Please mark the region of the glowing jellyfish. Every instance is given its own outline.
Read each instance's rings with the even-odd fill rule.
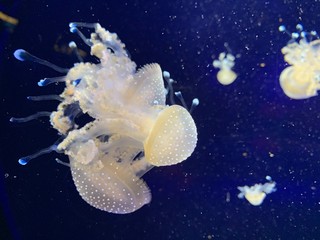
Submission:
[[[237,77],[237,75],[232,69],[234,66],[235,57],[232,54],[223,52],[219,54],[219,56],[218,60],[214,60],[213,62],[213,66],[216,68],[220,69],[217,74],[217,78],[220,83],[224,85],[228,85],[234,82]]]
[[[242,186],[237,187],[240,192],[238,195],[238,198],[243,198],[247,199],[248,202],[254,206],[258,206],[261,205],[265,198],[267,194],[271,193],[277,190],[275,189],[276,183],[268,176],[265,178],[270,182],[268,182],[264,184],[256,184],[252,186]]]
[[[320,41],[315,31],[310,32],[304,32],[301,23],[296,26],[298,32],[294,33],[289,33],[284,26],[279,26],[279,31],[288,33],[292,38],[286,46],[281,49],[284,56],[284,60],[290,65],[281,72],[280,79],[280,85],[286,95],[293,99],[306,99],[317,95],[317,92],[320,88]],[[312,41],[315,37],[317,39]]]
[[[65,82],[66,88],[60,96],[50,96],[28,97],[32,100],[45,100],[52,99],[61,101],[56,111],[51,113],[43,112],[24,118],[11,118],[12,122],[24,122],[41,116],[50,116],[51,125],[61,134],[62,138],[56,144],[37,153],[20,159],[20,164],[25,165],[29,160],[52,150],[66,154],[69,158],[69,164],[58,161],[70,167],[75,186],[83,199],[93,207],[113,213],[123,214],[135,211],[151,201],[151,195],[148,185],[140,178],[154,166],[165,166],[180,163],[189,157],[195,149],[197,138],[197,130],[194,122],[190,114],[185,108],[178,105],[166,105],[166,91],[160,66],[156,63],[146,65],[136,71],[136,65],[129,57],[124,45],[115,33],[111,33],[103,28],[98,24],[70,23],[70,31],[78,34],[91,49],[91,54],[99,59],[99,64],[88,63],[76,63],[70,70],[63,69],[35,57],[23,50],[17,50],[14,54],[19,61],[32,60],[51,67],[61,72],[67,72],[66,76],[54,78],[46,78],[37,83],[41,86],[56,82]],[[96,31],[87,40],[78,27],[92,28]],[[82,127],[77,125],[77,117],[84,114],[88,116],[88,122]],[[166,81],[170,76],[168,72],[164,72]]]

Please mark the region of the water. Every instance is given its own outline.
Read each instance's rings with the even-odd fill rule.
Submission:
[[[1,195],[3,221],[0,233],[0,239],[188,239],[317,239],[320,233],[318,228],[320,163],[319,158],[319,96],[303,100],[290,100],[282,91],[279,84],[279,75],[286,66],[280,50],[289,40],[288,36],[278,31],[279,25],[285,25],[291,32],[299,22],[309,31],[317,29],[319,3],[315,1],[186,1],[98,1],[67,1],[17,1],[15,7],[11,4],[0,4],[4,11],[19,19],[19,23],[12,33],[8,34],[1,49],[0,85],[1,105]],[[55,153],[40,157],[26,166],[19,165],[17,159],[52,144],[58,136],[45,119],[18,125],[8,122],[12,116],[21,117],[40,111],[54,110],[56,103],[47,101],[41,102],[26,101],[26,96],[32,96],[59,93],[64,87],[54,85],[43,88],[36,86],[41,78],[58,76],[54,71],[38,65],[16,61],[13,56],[14,49],[23,48],[62,67],[71,67],[77,59],[63,48],[71,41],[75,41],[80,49],[87,53],[88,47],[67,29],[70,21],[85,22],[98,22],[107,29],[116,33],[125,44],[133,60],[140,66],[155,61],[177,81],[174,89],[182,91],[188,104],[195,97],[199,98],[200,104],[192,114],[198,129],[199,139],[196,150],[190,158],[178,165],[153,169],[144,176],[152,192],[152,203],[131,214],[125,215],[111,214],[94,209],[83,201],[76,191],[68,168],[55,162],[56,157],[66,161],[61,155]],[[238,186],[251,185],[265,182],[265,176],[270,176],[277,184],[277,191],[267,195],[261,206],[252,206],[244,199],[238,199]],[[239,77],[229,86],[221,86],[216,79],[217,70],[211,64],[220,52],[228,50],[236,56],[234,70]]]

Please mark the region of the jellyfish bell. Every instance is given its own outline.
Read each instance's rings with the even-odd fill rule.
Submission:
[[[306,99],[317,95],[317,92],[320,88],[320,84],[318,80],[314,79],[315,77],[318,78],[318,76],[315,76],[312,68],[309,67],[307,63],[302,64],[295,66],[290,66],[284,69],[280,75],[280,85],[285,94],[289,97],[293,99]]]
[[[66,86],[62,94],[57,98],[60,102],[56,111],[49,114],[52,127],[56,129],[63,138],[52,147],[47,148],[36,154],[23,158],[21,162],[25,165],[31,159],[43,154],[53,151],[66,154],[69,158],[69,164],[75,185],[80,195],[87,203],[96,208],[112,213],[123,214],[133,212],[151,201],[151,193],[147,185],[142,179],[143,175],[156,166],[165,166],[179,163],[187,159],[195,149],[197,141],[197,130],[193,119],[187,109],[179,105],[166,105],[166,91],[163,79],[171,76],[167,71],[163,73],[159,65],[155,63],[146,65],[137,71],[135,63],[131,60],[124,46],[115,33],[111,33],[103,28],[99,24],[77,23],[70,23],[70,31],[78,34],[91,49],[91,54],[101,59],[98,64],[81,62],[74,65],[65,76],[57,78],[47,78],[41,86],[56,82],[64,82]],[[65,70],[31,55],[22,49],[15,53],[18,60],[32,60],[44,65],[53,67],[59,70]],[[91,117],[86,124],[80,127],[76,123],[77,116],[85,114]],[[81,27],[94,29],[90,39],[86,39],[79,29]],[[48,115],[39,113],[29,118],[13,118],[13,121],[20,122]],[[46,97],[34,97],[32,99],[48,98]],[[200,101],[196,100],[193,105],[197,105]]]
[[[196,145],[197,139],[197,133],[195,125],[191,116],[185,108],[177,105],[172,105],[161,112],[158,117],[147,139],[145,140],[144,145],[145,155],[148,162],[153,165],[158,166],[163,166],[176,164],[188,158],[191,154]]]
[[[70,160],[70,167],[74,183],[81,197],[92,206],[98,209],[118,214],[124,214],[133,212],[140,208],[151,201],[151,194],[149,189],[145,182],[138,176],[131,166],[131,160],[139,150],[126,145],[122,146],[125,141],[124,137],[114,136],[107,143],[96,141],[96,143],[84,144],[80,146],[85,146],[84,151],[91,156],[86,156],[80,151],[72,154],[68,153]],[[74,147],[70,147],[68,151],[74,151]],[[108,150],[108,154],[103,154],[104,150]],[[87,143],[91,141],[90,139]]]
[[[222,70],[218,71],[217,76],[218,81],[223,85],[229,85],[235,81],[237,77],[237,75],[233,70],[229,69],[220,69]]]
[[[254,192],[247,192],[245,195],[246,200],[252,205],[254,206],[258,206],[261,205],[261,204],[264,200],[266,196],[266,193],[262,192],[256,192],[252,191]]]

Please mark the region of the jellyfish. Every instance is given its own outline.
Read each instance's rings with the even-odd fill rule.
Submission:
[[[69,159],[69,164],[57,159],[58,162],[70,167],[74,184],[81,197],[90,205],[101,210],[117,214],[124,214],[134,212],[151,201],[151,192],[147,185],[141,177],[154,167],[167,166],[177,164],[187,159],[195,149],[197,141],[197,131],[195,123],[189,111],[183,106],[166,104],[166,90],[163,79],[170,76],[168,72],[163,73],[158,63],[148,64],[137,70],[136,64],[131,60],[125,47],[116,34],[108,31],[98,24],[80,23],[70,23],[70,31],[78,34],[91,49],[91,54],[98,59],[100,63],[81,62],[77,63],[70,69],[63,69],[36,57],[21,49],[17,50],[14,55],[19,61],[30,60],[49,66],[62,73],[66,72],[65,76],[41,79],[38,85],[43,86],[53,83],[64,82],[66,87],[60,96],[31,96],[29,100],[56,100],[60,101],[56,111],[50,112],[40,112],[25,118],[12,118],[11,122],[24,122],[38,117],[49,116],[52,127],[58,131],[61,137],[54,145],[34,154],[20,159],[18,163],[25,165],[32,159],[46,153],[53,151],[67,155]],[[94,29],[89,40],[85,37],[80,28]],[[77,119],[83,115],[87,115],[87,122],[82,126],[77,125]]]
[[[235,58],[232,54],[223,52],[219,54],[219,56],[218,60],[214,60],[213,62],[213,66],[216,68],[220,69],[217,74],[217,78],[219,82],[223,85],[228,85],[234,82],[237,77],[237,75],[232,69],[234,65]]]
[[[271,193],[277,190],[275,189],[276,183],[272,181],[271,177],[268,176],[265,178],[269,181],[263,184],[256,184],[252,186],[241,186],[237,187],[240,192],[238,195],[238,198],[245,198],[250,204],[254,206],[258,206],[261,205],[265,198],[267,194]]]
[[[281,49],[282,54],[284,55],[284,59],[289,65],[280,73],[280,85],[285,94],[292,99],[306,99],[317,95],[317,92],[320,88],[320,62],[319,64],[320,56],[320,41],[316,32],[315,31],[307,32],[303,31],[303,26],[299,23],[296,27],[299,32],[289,33],[284,26],[279,26],[279,31],[285,32],[291,36],[291,39],[286,46]]]

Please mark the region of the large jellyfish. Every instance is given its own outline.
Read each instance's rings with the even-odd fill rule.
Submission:
[[[141,177],[154,166],[165,166],[180,163],[189,157],[195,149],[197,140],[197,130],[193,119],[188,110],[179,105],[166,105],[166,91],[160,66],[156,63],[146,65],[136,71],[136,65],[129,57],[124,45],[115,33],[111,33],[103,28],[98,24],[70,23],[70,31],[78,34],[91,48],[91,54],[99,59],[99,64],[88,63],[77,63],[69,70],[60,68],[19,49],[14,54],[19,61],[32,60],[51,67],[61,72],[67,72],[67,76],[52,78],[46,78],[37,83],[42,86],[55,82],[65,82],[66,87],[60,96],[48,96],[28,97],[32,100],[44,100],[53,99],[61,101],[56,111],[51,113],[43,112],[24,118],[11,118],[12,122],[22,122],[42,116],[50,116],[51,125],[57,130],[62,137],[56,144],[37,153],[20,159],[20,164],[24,165],[31,159],[53,150],[66,154],[69,158],[69,164],[58,161],[70,167],[73,179],[77,189],[82,198],[93,207],[112,213],[123,214],[133,212],[151,201],[151,194],[148,187]],[[91,34],[90,39],[86,39],[78,28],[92,28],[96,31]],[[82,127],[77,125],[77,117],[86,114],[89,121]],[[165,78],[169,78],[169,73],[165,72]]]
[[[283,70],[280,76],[280,85],[286,95],[293,99],[306,99],[317,95],[317,92],[320,88],[320,41],[315,31],[309,32],[304,32],[301,23],[296,26],[298,32],[293,33],[289,33],[283,25],[279,27],[279,31],[288,33],[292,38],[286,46],[281,49],[284,56],[284,60],[290,65]],[[317,38],[317,39],[312,41],[311,40]]]

